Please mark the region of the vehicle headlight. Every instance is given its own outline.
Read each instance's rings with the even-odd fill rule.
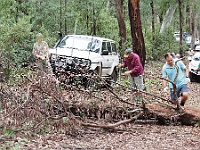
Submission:
[[[82,59],[81,61],[81,65],[86,66],[87,66],[87,60]]]
[[[88,66],[89,67],[91,65],[90,60],[86,59],[85,59],[83,60],[82,61],[82,65],[84,66]]]
[[[78,58],[74,58],[74,63],[78,65],[80,64],[78,63],[80,63]]]
[[[51,57],[50,57],[52,61],[56,61],[57,57],[56,54],[51,54]]]
[[[73,60],[72,58],[67,58],[66,61],[67,64],[72,64]]]

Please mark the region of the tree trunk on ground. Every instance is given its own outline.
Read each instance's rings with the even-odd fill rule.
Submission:
[[[184,111],[183,109],[181,112],[178,112],[176,109],[176,107],[167,107],[163,105],[159,104],[148,104],[150,105],[146,105],[148,114],[153,114],[157,119],[159,124],[173,124],[190,125],[196,125],[200,123],[200,110],[196,108],[192,107],[186,107]]]
[[[119,44],[120,54],[121,56],[124,49],[125,51],[126,45],[126,26],[124,21],[123,10],[122,8],[123,4],[121,0],[113,0],[114,6],[115,4],[116,11],[116,15],[118,23],[119,29],[119,33],[120,39]]]
[[[132,41],[133,51],[139,55],[141,60],[141,62],[144,68],[146,57],[146,53],[144,41],[142,30],[142,28],[140,16],[140,9],[139,4],[140,0],[129,0],[128,3],[129,16],[131,29]]]

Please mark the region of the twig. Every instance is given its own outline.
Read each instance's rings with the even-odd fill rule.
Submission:
[[[130,119],[124,120],[122,120],[113,124],[104,125],[100,124],[94,124],[81,122],[81,125],[91,127],[101,128],[108,129],[114,129],[116,127],[120,126],[120,125],[129,123],[136,120],[140,115],[141,117],[141,114],[139,114]]]
[[[7,115],[2,117],[1,119],[0,117],[0,120],[3,120],[12,114],[20,108],[22,108],[23,104],[24,106],[29,99],[30,92],[29,88],[31,87],[29,85],[27,92],[27,96],[25,101],[23,102],[25,103],[23,103],[17,107],[8,114]]]
[[[169,101],[169,99],[166,99],[160,96],[150,93],[140,90],[136,89],[135,87],[134,90],[135,90],[142,93],[152,96],[156,97],[164,101]],[[130,88],[117,82],[116,83],[124,87],[128,88]],[[163,79],[164,79],[164,78],[163,77]],[[132,90],[131,89],[131,91],[132,91]]]

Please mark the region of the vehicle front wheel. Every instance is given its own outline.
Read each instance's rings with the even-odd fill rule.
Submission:
[[[110,79],[108,83],[110,84],[108,85],[114,86],[116,81],[117,81],[117,73],[116,69],[114,69],[110,77]]]
[[[116,69],[114,69],[111,75],[111,81],[112,79],[115,83],[117,80],[117,73]]]

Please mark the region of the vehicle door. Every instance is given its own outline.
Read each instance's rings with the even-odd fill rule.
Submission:
[[[110,69],[112,65],[112,52],[111,45],[110,41],[103,41],[102,44],[102,59],[103,57],[102,66],[102,74],[104,75],[108,75]]]
[[[112,62],[111,66],[115,66],[119,64],[119,56],[118,56],[116,44],[113,42],[111,42],[112,52],[111,62]]]

